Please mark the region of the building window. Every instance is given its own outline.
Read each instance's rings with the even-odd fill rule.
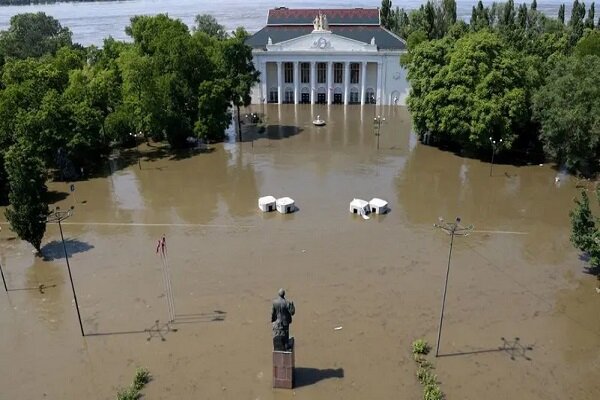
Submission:
[[[285,62],[284,65],[284,83],[293,83],[293,77],[294,73],[293,64],[292,62]]]
[[[355,104],[359,103],[359,92],[357,88],[351,88],[350,92],[350,96],[349,103],[351,104]]]
[[[351,63],[350,68],[350,83],[353,84],[358,84],[359,82],[360,68],[360,64],[358,63]]]
[[[294,92],[292,88],[288,87],[285,89],[284,98],[284,103],[294,103]]]
[[[376,104],[375,93],[374,89],[370,88],[369,87],[366,91],[365,98],[365,103],[368,104]]]
[[[301,83],[310,83],[310,63],[301,63]]]
[[[317,66],[317,83],[326,83],[327,77],[327,63],[318,63]]]
[[[278,101],[278,90],[276,87],[272,87],[269,91],[269,97],[268,102],[271,103],[277,103]]]
[[[334,82],[335,84],[339,84],[343,83],[343,67],[344,67],[343,63],[334,63]]]

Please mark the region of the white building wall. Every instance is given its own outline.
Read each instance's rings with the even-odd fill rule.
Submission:
[[[384,68],[385,72],[383,83],[385,99],[381,100],[383,104],[400,105],[406,105],[406,98],[409,93],[409,85],[407,79],[407,71],[400,64],[398,55],[390,56],[386,55],[384,58],[385,67]],[[396,103],[394,101],[395,97],[398,99]]]
[[[276,60],[293,62],[297,61],[304,62],[314,61],[319,62],[368,62],[367,69],[367,76],[365,89],[372,88],[377,98],[377,61],[383,62],[382,73],[382,81],[381,98],[378,103],[385,105],[394,105],[394,98],[398,98],[397,105],[406,105],[406,98],[409,92],[410,88],[406,78],[407,71],[399,65],[399,51],[388,54],[377,53],[373,54],[340,54],[330,53],[310,54],[300,52],[296,53],[277,52],[254,50],[254,66],[261,71],[265,71],[267,80],[265,86],[260,82],[251,90],[252,104],[260,104],[263,97],[269,102],[269,92],[271,88],[276,88],[278,84],[277,73],[277,64]],[[356,88],[360,95],[361,83],[357,84],[349,84],[349,89]],[[282,83],[282,96],[285,96],[285,87],[293,88],[294,84],[286,84]],[[321,86],[327,92],[327,84],[315,84],[318,93]],[[344,89],[344,84],[330,84],[331,87]],[[299,84],[299,94],[304,86],[310,88],[310,84]],[[265,78],[261,73],[260,80]]]

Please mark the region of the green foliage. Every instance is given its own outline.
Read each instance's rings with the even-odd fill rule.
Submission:
[[[429,384],[424,387],[424,392],[423,399],[426,400],[441,400],[445,397],[444,396],[440,389],[438,385],[434,383],[435,384]]]
[[[575,199],[576,208],[570,212],[571,226],[571,234],[570,238],[573,245],[580,250],[590,256],[590,265],[596,268],[600,268],[600,218],[595,218],[591,212],[588,195],[586,191],[582,191],[581,195],[581,199]],[[600,205],[600,188],[597,188],[596,195]]]
[[[145,368],[136,368],[134,379],[131,386],[127,388],[120,389],[117,394],[117,400],[136,400],[140,398],[140,392],[149,381],[150,383],[151,377],[149,371]]]
[[[417,47],[411,56],[408,75],[413,87],[408,102],[413,118],[416,131],[421,134],[430,133],[436,140],[457,143],[464,147],[479,149],[489,149],[489,137],[503,140],[506,148],[510,148],[527,118],[528,108],[525,81],[526,72],[516,53],[508,48],[497,34],[485,31],[468,34],[454,42],[447,39],[425,43]]]
[[[600,58],[592,55],[582,57],[561,57],[555,60],[546,80],[546,84],[534,95],[533,104],[534,116],[541,126],[541,139],[548,154],[571,170],[580,172],[586,175],[590,175],[600,170],[600,86],[596,80],[600,73]]]
[[[584,36],[577,44],[574,49],[574,54],[578,56],[578,57],[582,57],[587,55],[591,55],[595,56],[600,57],[600,30],[589,30]]]
[[[413,354],[425,355],[429,353],[430,349],[430,347],[427,342],[423,339],[417,339],[419,340],[415,340],[412,344],[412,348]]]
[[[4,59],[13,58],[24,59],[30,57],[39,57],[49,54],[55,54],[62,47],[67,46],[71,46],[71,33],[68,28],[63,28],[59,22],[54,18],[42,12],[34,13],[19,14],[12,17],[10,21],[10,26],[8,30],[0,32],[0,53]]]
[[[150,373],[149,373],[148,369],[141,367],[136,369],[136,370],[132,387],[136,389],[136,390],[140,390],[150,381],[151,377]]]
[[[5,166],[10,184],[9,200],[10,205],[5,211],[5,215],[10,224],[12,229],[21,239],[31,243],[39,253],[42,239],[46,229],[46,223],[44,218],[48,213],[48,206],[45,202],[44,197],[47,191],[45,184],[45,171],[44,164],[30,145],[22,144],[14,144],[5,155]]]
[[[192,28],[194,32],[201,32],[211,37],[215,38],[219,40],[223,40],[227,38],[227,33],[223,25],[220,25],[217,21],[212,15],[206,14],[202,14],[195,17],[195,24],[193,28]]]
[[[129,388],[122,389],[118,391],[117,396],[117,400],[135,400],[139,399],[140,395],[139,391],[137,390],[133,387],[129,387]]]

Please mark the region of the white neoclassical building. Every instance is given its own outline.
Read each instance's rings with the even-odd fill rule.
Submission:
[[[405,41],[382,27],[378,8],[328,9],[290,9],[281,7],[269,10],[266,26],[248,39],[246,43],[253,48],[253,61],[260,74],[260,82],[251,90],[253,103],[359,104],[372,103],[387,105],[405,105],[409,88],[406,78],[406,70],[399,65],[399,56],[407,50]]]

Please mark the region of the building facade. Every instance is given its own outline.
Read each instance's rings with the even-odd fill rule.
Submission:
[[[366,104],[405,105],[409,88],[406,77],[406,70],[399,65],[400,55],[407,51],[405,41],[382,27],[378,8],[330,9],[289,9],[281,7],[269,10],[266,26],[248,39],[247,44],[251,46],[255,68],[260,72],[260,81],[252,90],[252,103],[337,104]]]

